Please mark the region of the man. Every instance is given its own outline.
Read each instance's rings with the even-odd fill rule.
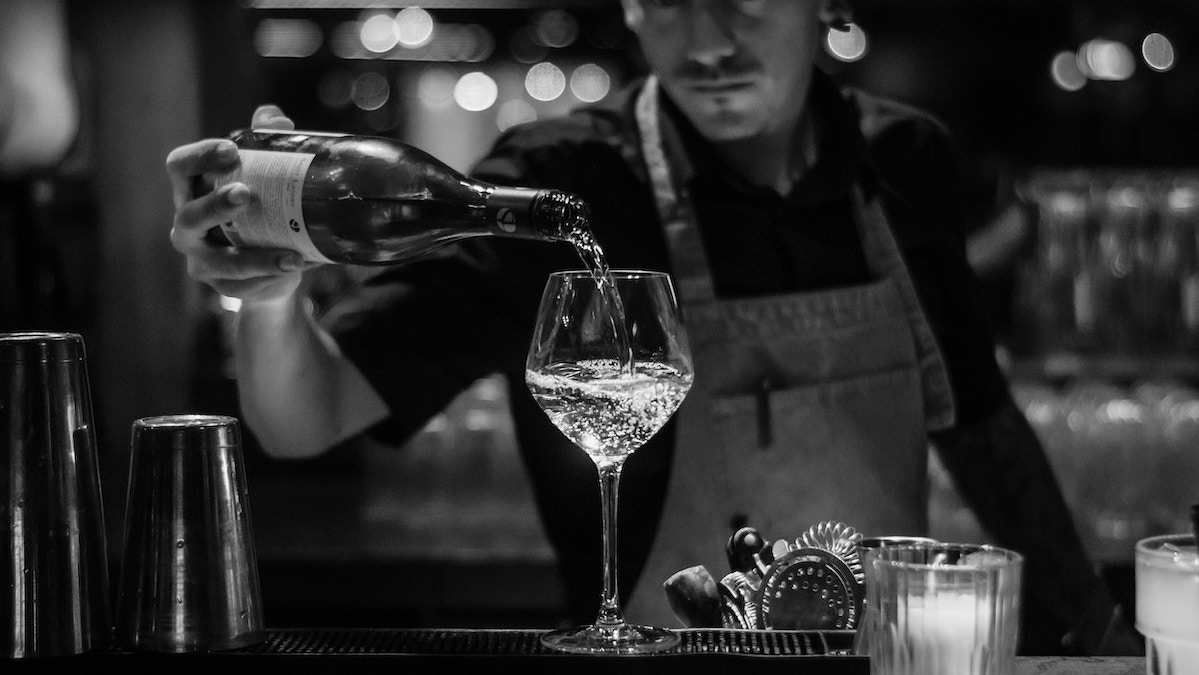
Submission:
[[[838,520],[868,534],[920,534],[927,529],[926,459],[929,437],[995,542],[1027,553],[1025,653],[1131,651],[1125,625],[1085,556],[1042,449],[1009,396],[973,293],[955,194],[956,170],[946,131],[936,121],[905,106],[840,91],[813,66],[823,31],[851,20],[844,0],[623,0],[626,23],[637,34],[652,75],[599,107],[509,131],[475,169],[475,176],[498,184],[557,187],[583,196],[592,205],[594,230],[613,267],[671,270],[683,304],[696,362],[696,384],[673,421],[628,461],[621,485],[621,584],[630,621],[675,625],[660,585],[672,572],[701,563],[718,576],[725,564],[722,544],[737,527],[750,523],[770,538],[792,539],[816,521]],[[568,247],[522,241],[476,240],[440,257],[384,270],[318,322],[306,314],[297,292],[303,264],[293,252],[215,247],[204,240],[205,230],[237,213],[252,195],[237,183],[196,199],[191,178],[236,164],[232,144],[212,139],[177,148],[168,160],[178,206],[172,238],[195,277],[242,301],[236,342],[239,389],[246,423],[272,454],[311,456],[364,431],[398,444],[477,377],[499,370],[508,376],[522,454],[578,620],[593,619],[599,595],[600,542],[594,466],[545,419],[523,387],[523,364],[537,303],[548,272],[581,266]],[[291,128],[277,107],[256,110],[254,125]]]

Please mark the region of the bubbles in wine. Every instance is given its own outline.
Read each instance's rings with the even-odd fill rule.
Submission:
[[[616,359],[594,359],[570,363],[553,363],[538,371],[526,371],[526,380],[534,398],[553,423],[569,438],[587,452],[597,464],[621,461],[651,438],[678,408],[690,387],[692,376],[663,363],[638,362],[630,375]]]

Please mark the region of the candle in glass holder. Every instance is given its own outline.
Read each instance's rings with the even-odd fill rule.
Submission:
[[[931,594],[909,597],[901,621],[906,621],[906,626],[899,628],[899,634],[906,634],[914,672],[935,673],[966,673],[979,672],[977,663],[985,656],[979,652],[986,646],[990,628],[990,619],[987,610],[988,604],[974,592],[972,586],[960,589],[935,592]]]
[[[867,650],[871,660],[872,675],[1007,675],[1013,671],[1018,627],[1020,581],[1023,558],[1018,553],[989,546],[959,544],[927,543],[882,547],[866,566],[866,609],[865,624],[870,633]]]

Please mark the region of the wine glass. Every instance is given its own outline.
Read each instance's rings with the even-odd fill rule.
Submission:
[[[568,652],[602,654],[636,654],[666,650],[678,644],[679,636],[669,629],[625,623],[618,599],[616,568],[617,554],[617,504],[619,480],[625,460],[659,430],[680,405],[692,383],[693,371],[690,352],[671,278],[664,272],[613,269],[608,276],[580,270],[551,273],[543,293],[526,366],[526,382],[534,398],[556,427],[591,457],[598,470],[603,526],[603,594],[595,623],[548,632],[541,639],[546,646]]]

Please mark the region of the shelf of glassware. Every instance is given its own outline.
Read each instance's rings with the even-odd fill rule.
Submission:
[[[1199,483],[1199,387],[1195,360],[1180,358],[1147,360],[1118,358],[1095,359],[1059,357],[1028,364],[1013,371],[1012,392],[1043,444],[1085,540],[1098,560],[1123,563],[1130,560],[1135,542],[1142,537],[1168,532],[1190,531],[1189,507],[1199,496],[1194,487]]]
[[[1160,533],[1190,531],[1189,506],[1199,500],[1199,381],[1195,363],[1166,359],[1150,361],[1123,358],[1097,359],[1063,356],[1023,361],[1008,366],[1013,397],[1030,422],[1046,452],[1088,551],[1098,563],[1113,569],[1130,566],[1136,540]],[[934,537],[961,540],[987,536],[955,489],[951,479],[932,453],[930,457],[930,519]]]

